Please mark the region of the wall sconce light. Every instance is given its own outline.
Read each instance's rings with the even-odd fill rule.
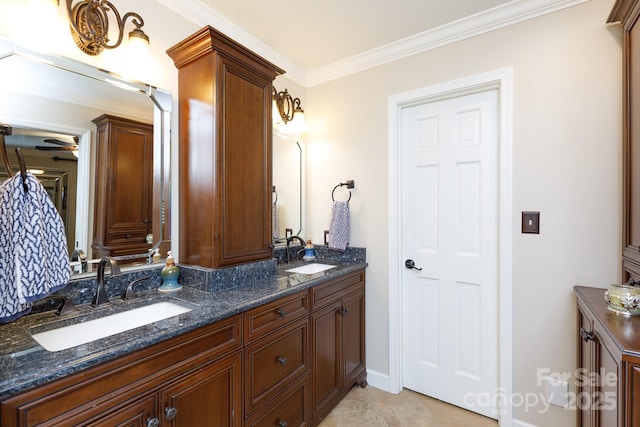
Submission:
[[[67,11],[70,23],[70,28],[74,41],[81,50],[89,55],[97,55],[105,49],[114,49],[121,45],[124,34],[124,27],[129,17],[135,27],[129,34],[130,43],[141,43],[148,46],[149,38],[141,29],[144,24],[142,17],[138,13],[130,12],[121,17],[114,5],[109,0],[83,0],[73,5],[74,0],[66,0]],[[113,44],[109,44],[109,15],[110,11],[115,16],[118,29],[118,38]]]
[[[301,107],[301,100],[298,98],[294,98],[289,94],[287,88],[283,91],[278,92],[276,88],[272,86],[272,94],[274,105],[274,116],[276,111],[282,120],[281,123],[286,126],[289,122],[291,124],[287,127],[279,127],[283,130],[293,133],[301,133],[306,131],[306,125],[304,117],[304,111]]]

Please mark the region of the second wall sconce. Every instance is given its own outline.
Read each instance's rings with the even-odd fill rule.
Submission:
[[[129,34],[130,43],[139,43],[148,46],[149,39],[142,29],[144,22],[141,16],[134,12],[128,12],[122,16],[111,2],[107,0],[82,0],[74,5],[74,0],[66,0],[66,5],[71,32],[75,42],[82,51],[89,55],[98,55],[105,49],[114,49],[121,45],[124,34],[126,21],[130,18],[135,27]],[[118,31],[117,40],[111,44],[109,39],[110,13],[115,17]]]
[[[279,92],[275,87],[272,87],[272,94],[274,105],[274,116],[276,111],[284,125],[290,124],[286,130],[290,130],[294,133],[306,132],[306,124],[304,118],[304,111],[301,107],[301,101],[298,97],[294,98],[289,94],[287,89]]]

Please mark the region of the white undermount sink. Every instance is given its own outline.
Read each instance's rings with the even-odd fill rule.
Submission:
[[[170,302],[165,301],[83,322],[69,325],[43,332],[32,334],[33,338],[48,351],[58,351],[70,348],[130,330],[191,311],[190,308]]]
[[[317,263],[312,263],[308,264],[302,266],[286,270],[285,271],[287,272],[305,274],[313,274],[337,267],[332,265]]]

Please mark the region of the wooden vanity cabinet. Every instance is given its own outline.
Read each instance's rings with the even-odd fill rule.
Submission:
[[[206,27],[167,51],[178,69],[179,85],[178,91],[180,131],[179,139],[180,225],[180,259],[182,263],[211,268],[218,268],[270,258],[272,245],[272,80],[284,71],[243,47],[211,27]]]
[[[311,323],[311,386],[313,425],[317,425],[355,384],[366,387],[365,348],[365,291],[365,270],[361,270],[310,289]]]
[[[0,425],[25,427],[36,426],[112,426],[116,425],[149,426],[242,426],[242,320],[240,314],[188,333],[20,394],[0,402]]]
[[[118,256],[145,253],[150,247],[146,236],[152,233],[153,163],[153,125],[105,114],[93,120],[97,127],[95,190],[95,208],[92,249],[94,259],[106,256]]]
[[[31,390],[0,402],[0,425],[8,427],[54,426],[59,427],[73,426],[220,427],[302,427],[319,424],[322,419],[356,383],[366,387],[365,350],[364,273],[362,269],[256,307],[231,317]]]

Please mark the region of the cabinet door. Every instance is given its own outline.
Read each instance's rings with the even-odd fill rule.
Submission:
[[[626,404],[627,410],[627,425],[632,426],[640,426],[640,364],[630,363],[627,368],[628,375],[627,378],[627,386],[626,393],[627,400]]]
[[[224,101],[218,111],[219,134],[217,176],[221,187],[213,211],[214,217],[219,219],[219,226],[214,237],[216,261],[215,267],[220,267],[269,258],[271,254],[272,232],[272,196],[271,173],[272,161],[271,110],[272,106],[271,81],[264,78],[231,60],[220,57],[222,80],[220,86],[223,92]]]
[[[350,387],[365,373],[365,333],[364,328],[365,320],[365,304],[364,287],[346,296],[343,298],[342,319],[343,349],[344,347],[343,358],[344,368],[343,387]]]
[[[603,332],[599,329],[597,324],[594,324],[594,331],[595,339],[594,343],[597,386],[594,392],[591,396],[591,405],[596,421],[594,425],[604,427],[621,427],[625,424],[620,416],[622,412],[617,399],[618,395],[618,380],[620,377],[620,372],[619,365],[615,357],[603,343]]]
[[[217,427],[242,426],[242,410],[241,377],[242,360],[241,351],[214,363],[176,381],[171,385],[161,390],[161,425],[175,427],[191,427],[198,426]]]
[[[595,366],[593,354],[593,342],[590,337],[593,336],[593,323],[579,310],[578,317],[578,359],[579,373],[576,384],[576,396],[591,396],[595,385],[593,366]],[[590,405],[582,405],[580,401],[575,404],[580,403],[578,407],[577,418],[578,416],[578,426],[585,427],[593,427],[595,421],[591,410]]]
[[[342,388],[342,382],[343,375],[340,364],[342,349],[341,325],[342,319],[341,310],[343,301],[339,300],[311,314],[312,348],[312,361],[311,365],[312,379],[312,412],[314,421],[320,416],[324,416],[332,407],[339,395]]]
[[[92,427],[145,427],[154,425],[154,420],[158,421],[157,416],[157,404],[156,393],[140,399],[116,411],[100,416],[98,420],[86,424],[74,422],[72,425]]]

